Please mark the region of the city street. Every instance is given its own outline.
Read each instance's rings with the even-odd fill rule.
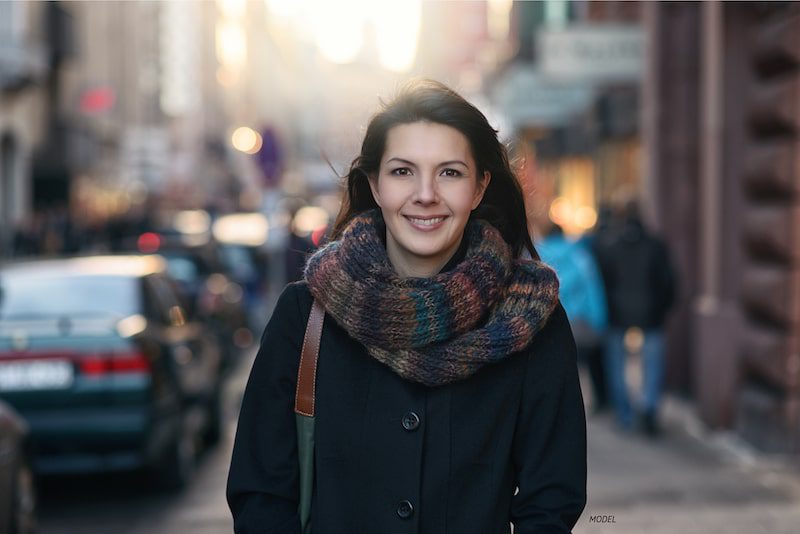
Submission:
[[[576,529],[576,534],[648,534],[794,533],[800,523],[800,472],[789,469],[785,463],[757,455],[729,435],[706,433],[693,416],[689,404],[669,397],[664,406],[665,434],[661,441],[651,441],[637,435],[623,436],[613,430],[609,418],[605,415],[589,419],[589,503]],[[228,385],[229,436],[221,445],[201,458],[194,482],[186,492],[174,496],[150,494],[142,481],[134,477],[63,479],[68,483],[56,488],[53,480],[45,488],[41,513],[43,534],[99,533],[134,534],[156,532],[169,534],[230,532],[231,522],[224,498],[224,490],[235,422],[235,411],[253,359],[244,362]]]
[[[233,531],[225,493],[241,400],[266,322],[286,283],[303,279],[340,328],[321,337],[322,356],[346,355],[320,367],[318,405],[338,417],[317,418],[318,488],[315,516],[359,534],[384,534],[413,515],[425,533],[482,534],[505,528],[509,505],[477,521],[498,491],[531,486],[554,514],[588,498],[575,534],[794,534],[800,532],[800,241],[797,230],[800,210],[800,2],[633,2],[629,0],[393,0],[0,1],[0,534],[201,534]],[[231,493],[247,494],[259,480],[286,481],[280,438],[296,434],[293,421],[261,412],[281,406],[267,386],[255,391],[240,428],[257,450],[237,457]],[[569,323],[578,352],[587,420],[588,478],[584,489],[581,402],[574,382],[562,382]],[[292,357],[305,326],[287,315],[276,325],[275,350]],[[513,483],[503,481],[504,445],[522,443],[530,464]],[[627,386],[633,395],[631,413],[597,413],[589,403],[622,398]],[[527,346],[533,363],[513,359],[467,383],[458,380]],[[267,369],[256,384],[285,379],[286,372]],[[309,295],[301,291],[283,301],[293,309]],[[248,518],[247,530],[264,530],[256,513]],[[553,308],[562,318],[542,330]],[[515,383],[538,390],[518,397]]]

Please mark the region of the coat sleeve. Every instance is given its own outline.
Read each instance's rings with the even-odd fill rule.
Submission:
[[[513,447],[513,455],[517,476],[518,491],[512,500],[511,520],[515,527],[515,534],[568,533],[574,527],[586,504],[587,453],[586,446],[586,421],[577,368],[575,343],[564,311],[559,303],[548,322],[536,337],[529,353]]]
[[[299,474],[295,418],[293,407],[304,325],[299,306],[297,284],[291,284],[284,289],[262,336],[261,343],[244,392],[227,483],[226,497],[233,516],[235,533],[284,534],[300,534],[300,524],[297,509],[299,497]]]

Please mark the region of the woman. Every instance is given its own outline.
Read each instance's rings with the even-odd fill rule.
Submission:
[[[286,287],[268,324],[243,399],[227,490],[236,532],[298,533],[298,460],[293,405],[301,345],[313,298],[323,305],[326,313],[316,378],[315,475],[311,522],[315,534],[396,533],[508,534],[512,522],[515,534],[569,532],[584,509],[586,472],[585,416],[577,373],[574,341],[564,312],[557,299],[558,286],[554,273],[538,261],[519,260],[524,248],[537,259],[527,229],[522,195],[503,146],[481,112],[441,83],[424,80],[410,83],[370,121],[361,150],[347,176],[347,191],[329,243],[309,258],[304,280]]]

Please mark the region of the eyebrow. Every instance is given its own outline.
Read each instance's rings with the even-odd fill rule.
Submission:
[[[448,165],[459,164],[469,169],[469,166],[464,162],[460,160],[450,160],[441,163],[438,165],[439,167]],[[397,157],[393,157],[385,162],[387,164],[393,161],[397,161],[411,166],[416,166],[416,164],[408,160],[401,158]]]

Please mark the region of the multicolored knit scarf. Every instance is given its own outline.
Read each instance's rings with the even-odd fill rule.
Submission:
[[[404,278],[397,275],[389,261],[382,237],[385,225],[379,211],[375,209],[356,216],[348,223],[339,240],[331,242],[312,255],[306,266],[305,275],[310,291],[330,316],[354,338],[365,346],[370,354],[405,379],[431,386],[441,385],[466,378],[486,364],[499,361],[528,346],[537,332],[543,327],[558,301],[558,282],[554,271],[539,261],[515,260],[499,231],[483,220],[471,220],[464,231],[468,243],[465,258],[451,270],[426,278]]]

